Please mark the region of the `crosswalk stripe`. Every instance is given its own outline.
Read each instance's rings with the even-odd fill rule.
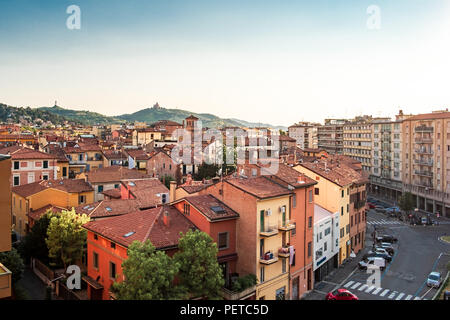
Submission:
[[[385,289],[380,295],[382,297],[384,297],[390,290],[389,289]]]
[[[414,300],[420,300],[420,297],[415,297]]]
[[[392,292],[391,293],[388,297],[388,299],[393,299],[394,297],[398,292],[396,291]]]
[[[355,289],[361,285],[362,284],[358,282],[354,284],[351,288],[351,289]]]
[[[412,297],[412,295],[408,295],[405,299],[406,300],[410,300]]]
[[[380,287],[378,288],[374,291],[371,293],[374,295],[376,295],[383,289]]]
[[[401,293],[397,296],[396,300],[399,300],[406,294],[402,293]]]
[[[360,291],[361,291],[365,290],[368,286],[369,285],[365,284],[358,289]]]
[[[374,289],[376,287],[373,285],[369,287],[364,291],[367,293],[368,293]]]
[[[346,288],[350,286],[355,282],[353,281],[351,281],[346,284],[343,286]]]

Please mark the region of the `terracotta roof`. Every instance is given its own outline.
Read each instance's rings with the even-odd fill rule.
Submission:
[[[275,182],[283,182],[292,186],[296,188],[300,188],[318,183],[316,181],[308,177],[304,174],[299,172],[291,167],[285,164],[280,163],[276,174],[269,176],[272,177],[276,177]],[[266,172],[264,168],[262,168],[262,172]]]
[[[127,160],[127,156],[121,151],[117,150],[103,150],[103,154],[106,159],[111,160]]]
[[[94,190],[90,184],[83,179],[61,179],[57,180],[44,180],[40,182],[40,184],[47,187],[56,189],[64,191],[70,193],[78,193],[85,192],[94,191]]]
[[[190,119],[196,120],[200,119],[192,115],[191,115],[185,119]]]
[[[91,151],[96,151],[100,152],[101,150],[100,146],[98,144],[94,143],[87,143],[79,142],[72,146],[66,146],[63,150],[67,153],[77,153]]]
[[[111,198],[116,199],[120,199],[121,197],[121,192],[119,188],[115,188],[107,190],[101,192],[105,195]]]
[[[127,214],[131,212],[138,211],[140,208],[140,204],[137,200],[127,199],[120,199],[118,200],[105,200],[86,205],[81,205],[75,208],[75,211],[80,214],[85,214],[94,219],[97,218],[102,218],[115,216]]]
[[[185,233],[191,229],[197,229],[194,225],[176,209],[171,206],[164,206],[156,208],[132,212],[124,215],[92,221],[84,225],[85,228],[117,243],[127,248],[133,241],[138,241],[143,242],[149,239],[156,248],[161,248],[177,246],[180,236],[180,232]],[[163,216],[166,211],[169,218],[169,222],[168,226],[163,223]]]
[[[282,141],[287,141],[296,142],[296,139],[293,138],[286,135],[279,135],[279,140]]]
[[[18,186],[12,187],[12,192],[13,192],[19,195],[24,198],[29,196],[47,189],[47,187],[40,184],[40,182],[33,182],[35,183],[26,184]]]
[[[170,192],[167,188],[159,179],[155,178],[149,178],[147,179],[138,179],[122,180],[121,183],[127,187],[130,191],[133,196],[138,200],[142,208],[146,208],[151,207],[162,204],[162,198],[161,194],[167,194]],[[169,200],[167,198],[167,203]]]
[[[67,210],[66,208],[58,207],[59,206],[54,206],[50,204],[51,205],[47,205],[39,209],[35,210],[30,210],[30,213],[28,214],[29,218],[30,218],[35,221],[39,220],[46,212],[50,210],[51,212],[55,213],[59,213],[63,210]]]
[[[436,112],[434,113],[420,114],[404,119],[404,121],[424,120],[441,119],[443,119],[450,118],[450,112]]]
[[[134,149],[129,149],[131,150],[126,150],[125,153],[131,157],[137,160],[148,160],[149,158],[149,156],[146,151],[145,151],[141,149],[136,150]]]
[[[10,154],[12,160],[33,159],[53,159],[57,158],[53,155],[42,152],[36,150],[18,146],[10,146],[12,147],[8,147],[1,149],[0,148],[0,153],[3,154]]]
[[[261,199],[285,195],[292,193],[285,188],[271,181],[267,177],[261,176],[258,177],[250,178],[231,178],[224,181],[228,183]]]
[[[149,178],[150,176],[142,172],[135,169],[129,169],[125,167],[121,166],[110,166],[108,167],[98,168],[85,173],[87,180],[91,183],[117,182],[118,182],[124,179],[134,179]]]
[[[211,221],[218,220],[233,218],[238,218],[239,214],[237,213],[215,197],[211,195],[197,195],[183,198],[181,201],[185,200],[197,209]]]
[[[59,163],[60,162],[69,162],[68,157],[67,159],[66,154],[64,151],[60,146],[53,144],[49,144],[44,148],[48,149],[48,153],[56,157]]]

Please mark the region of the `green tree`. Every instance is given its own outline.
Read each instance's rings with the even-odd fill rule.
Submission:
[[[211,164],[203,163],[198,167],[198,172],[194,176],[194,180],[210,179],[216,176],[219,169],[219,166],[215,164]]]
[[[175,181],[175,178],[170,175],[164,175],[160,180],[169,190],[170,188],[170,183],[171,181]]]
[[[1,263],[8,269],[12,272],[12,283],[14,284],[21,279],[25,267],[22,259],[20,255],[16,249],[12,247],[12,250],[7,252],[0,253],[0,263]]]
[[[55,260],[61,259],[61,260],[66,270],[68,265],[78,262],[82,257],[87,236],[87,231],[82,226],[90,220],[86,214],[78,215],[72,207],[72,211],[63,210],[60,214],[51,216],[47,232],[47,237],[46,241],[49,251],[49,257]],[[55,266],[56,264],[54,261],[49,264]]]
[[[37,258],[44,263],[48,265],[49,255],[49,251],[46,242],[47,234],[47,230],[50,223],[50,219],[52,215],[52,211],[48,211],[38,220],[37,220],[30,231],[24,238],[21,242],[18,249],[25,261],[28,262],[31,257]]]
[[[412,194],[410,192],[406,192],[404,193],[403,193],[399,200],[399,207],[400,209],[408,214],[414,209],[415,205],[414,199]]]
[[[173,282],[179,267],[171,258],[162,251],[157,251],[148,239],[145,243],[134,241],[129,247],[127,251],[128,257],[122,264],[123,272],[125,279],[121,282],[115,282],[112,287],[117,299],[122,300],[162,300],[173,299],[181,297],[181,293],[178,288],[174,286]]]
[[[222,271],[217,261],[217,245],[209,235],[198,230],[194,231],[190,230],[179,239],[179,251],[174,255],[174,259],[180,267],[178,276],[181,284],[186,290],[192,298],[200,297],[210,299],[216,299],[220,298],[220,290],[225,283]]]

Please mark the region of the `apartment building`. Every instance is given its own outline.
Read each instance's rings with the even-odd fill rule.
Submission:
[[[325,119],[324,125],[317,128],[318,142],[318,148],[323,149],[332,154],[343,154],[343,143],[344,125],[349,121],[345,119]]]
[[[372,127],[371,123],[373,120],[371,116],[361,116],[354,119],[345,124],[343,130],[343,142],[344,146],[343,150],[343,154],[361,162],[363,170],[370,172],[372,163]],[[387,117],[386,120],[390,120]]]
[[[293,125],[288,128],[288,136],[296,140],[296,145],[303,149],[308,148],[318,148],[318,128],[319,124],[317,124],[306,122],[300,122]]]
[[[429,212],[439,213],[450,217],[450,113],[446,110],[413,116],[403,120],[402,125],[403,140],[402,143],[402,170],[403,190],[411,192],[416,197],[416,207]]]
[[[381,194],[397,202],[403,191],[402,176],[402,120],[397,116],[397,121],[374,121],[372,124],[372,164],[370,180],[370,191],[375,194]]]
[[[332,271],[338,267],[339,255],[339,212],[334,212],[329,211],[317,204],[314,204],[314,230],[313,234],[314,244],[313,246],[314,250],[313,260],[314,280],[316,282],[320,282]]]
[[[0,231],[0,252],[6,252],[11,250],[11,180],[11,156],[0,154]],[[11,296],[12,291],[12,273],[4,265],[0,263],[0,300]]]

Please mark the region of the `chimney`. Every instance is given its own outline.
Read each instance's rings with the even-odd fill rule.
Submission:
[[[168,211],[164,211],[163,220],[164,225],[168,227],[170,226],[170,220],[169,213]]]
[[[169,202],[175,201],[176,199],[176,189],[177,185],[176,181],[170,181],[170,185],[169,198]]]
[[[303,177],[302,176],[298,176],[297,181],[297,183],[303,183]]]

